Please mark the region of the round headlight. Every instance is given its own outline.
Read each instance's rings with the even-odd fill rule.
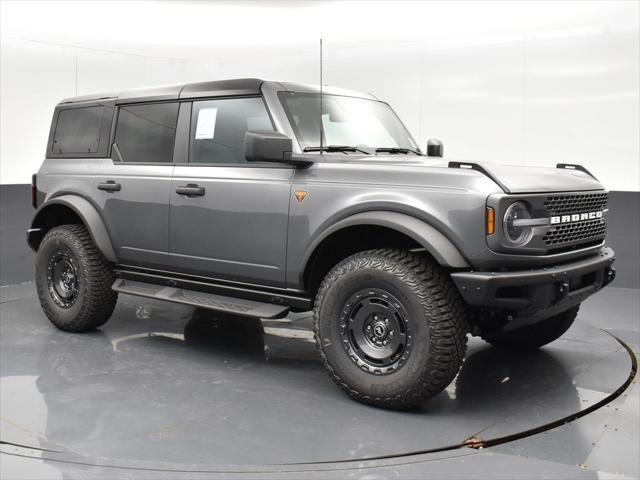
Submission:
[[[503,228],[506,239],[511,243],[515,245],[524,245],[531,239],[532,233],[532,227],[520,224],[519,220],[531,219],[532,217],[530,211],[524,203],[520,202],[515,202],[509,206],[505,213],[503,223]]]

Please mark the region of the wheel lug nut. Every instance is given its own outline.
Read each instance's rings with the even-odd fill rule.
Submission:
[[[366,331],[371,331],[371,325],[367,325],[366,327]]]

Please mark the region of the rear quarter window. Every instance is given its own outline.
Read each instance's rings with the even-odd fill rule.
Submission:
[[[57,156],[74,155],[81,155],[94,156],[99,152],[102,133],[102,123],[105,110],[105,106],[89,106],[85,107],[61,109],[58,114],[52,145],[52,153]]]
[[[118,148],[122,161],[138,163],[171,163],[173,159],[173,151],[179,106],[177,102],[164,103],[131,105],[120,106],[118,114],[114,145]]]

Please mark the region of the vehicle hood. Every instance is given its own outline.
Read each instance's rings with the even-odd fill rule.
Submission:
[[[599,190],[604,188],[600,182],[587,173],[578,170],[550,167],[537,167],[493,164],[489,163],[481,163],[480,165],[493,175],[512,193],[564,192],[568,191]]]
[[[534,193],[597,190],[604,189],[603,185],[597,180],[588,174],[579,170],[550,167],[538,167],[514,165],[505,165],[487,162],[470,162],[455,160],[466,165],[476,164],[486,171],[488,175],[479,171],[473,171],[474,174],[487,176],[493,180],[508,193]],[[351,156],[346,162],[358,164],[367,163],[373,165],[394,166],[401,170],[404,166],[414,171],[419,166],[448,168],[449,160],[436,160],[423,157],[399,155],[357,156]],[[463,167],[458,170],[464,170],[467,175],[470,168]],[[455,167],[449,169],[455,171]]]

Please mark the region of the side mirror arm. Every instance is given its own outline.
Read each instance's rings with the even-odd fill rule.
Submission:
[[[291,138],[279,132],[262,130],[250,130],[245,133],[244,146],[244,153],[245,159],[249,162],[273,162],[287,164],[299,168],[306,168],[315,162],[307,155],[293,153],[293,143]]]
[[[287,154],[288,158],[283,162],[289,164],[297,168],[304,169],[309,167],[315,162],[309,158],[310,155],[290,153]]]

